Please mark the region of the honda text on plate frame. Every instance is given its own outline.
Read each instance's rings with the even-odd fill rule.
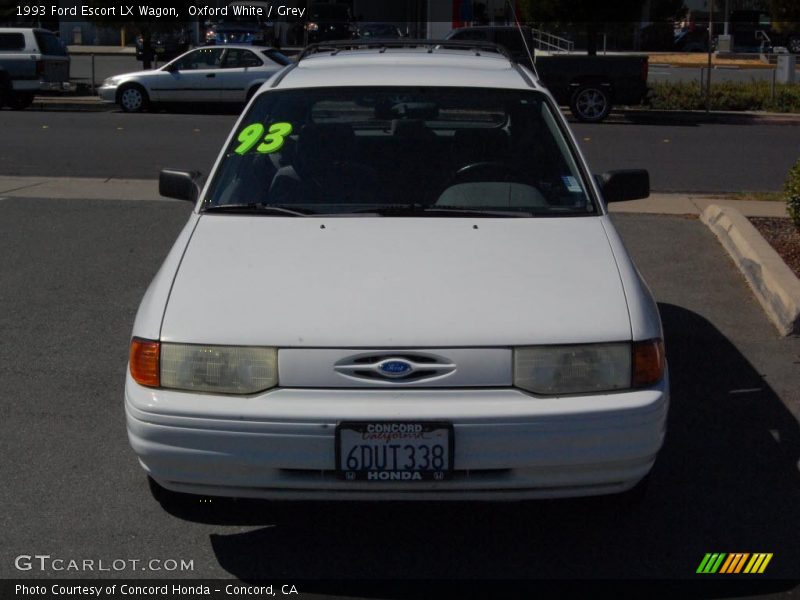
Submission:
[[[125,399],[129,441],[159,493],[306,499],[500,499],[593,495],[627,491],[649,474],[663,441],[669,396],[661,326],[656,305],[608,217],[604,201],[647,195],[646,175],[619,171],[594,180],[553,100],[531,73],[490,47],[480,52],[405,40],[390,48],[341,47],[335,52],[309,52],[258,91],[232,131],[186,225],[144,297],[133,330]],[[194,175],[164,171],[161,190],[175,197],[196,199]]]

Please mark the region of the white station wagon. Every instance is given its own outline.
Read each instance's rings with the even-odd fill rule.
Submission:
[[[646,171],[617,171],[593,178],[557,105],[535,76],[492,45],[403,41],[392,44],[345,42],[314,46],[260,89],[237,122],[202,190],[196,174],[163,171],[161,194],[197,202],[195,209],[144,297],[133,328],[125,400],[129,438],[158,498],[187,498],[180,493],[241,497],[301,499],[511,499],[609,494],[631,489],[650,472],[664,437],[669,394],[661,323],[656,305],[608,216],[606,202],[647,197],[650,183]]]

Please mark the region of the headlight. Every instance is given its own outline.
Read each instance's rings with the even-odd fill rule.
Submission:
[[[621,343],[526,347],[516,348],[514,352],[514,385],[537,394],[554,395],[603,392],[649,386],[661,380],[664,375],[665,363],[663,342],[659,339],[632,343]]]
[[[104,80],[103,85],[104,86],[109,87],[113,87],[118,85],[119,79],[116,77],[112,77]]]
[[[275,387],[278,381],[277,360],[277,348],[194,345],[162,343],[134,338],[131,345],[131,374],[139,384],[149,386],[192,391],[231,394],[251,394]]]
[[[314,22],[308,22],[306,25],[306,29],[309,31],[317,31],[319,28],[318,24]]]
[[[516,349],[514,355],[514,374],[515,386],[538,394],[551,395],[586,393],[623,389],[631,387],[631,346],[627,343],[615,343],[612,344],[528,347]]]

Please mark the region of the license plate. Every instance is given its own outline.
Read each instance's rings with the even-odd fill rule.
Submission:
[[[348,422],[339,424],[336,430],[336,470],[340,478],[352,481],[401,481],[408,482],[428,480],[445,480],[453,469],[453,429],[451,424],[438,422]]]

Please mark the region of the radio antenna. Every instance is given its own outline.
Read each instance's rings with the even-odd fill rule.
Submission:
[[[535,66],[534,54],[531,47],[529,45],[519,20],[512,0],[506,0],[511,12],[518,31],[521,37],[527,55],[530,61],[531,68],[538,79],[538,73]]]

